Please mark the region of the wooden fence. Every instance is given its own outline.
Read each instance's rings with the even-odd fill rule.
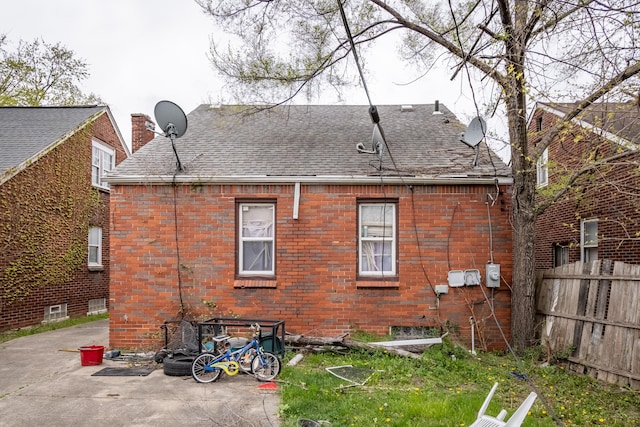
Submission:
[[[540,321],[542,343],[556,354],[570,350],[569,367],[572,371],[586,373],[595,378],[640,389],[640,265],[633,265],[607,260],[598,260],[588,263],[579,262],[540,272],[537,285],[537,315]]]

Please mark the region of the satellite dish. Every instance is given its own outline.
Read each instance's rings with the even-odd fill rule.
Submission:
[[[154,114],[158,125],[163,131],[165,136],[170,138],[173,151],[176,157],[177,164],[177,168],[180,172],[184,170],[175,146],[175,139],[180,138],[186,132],[187,126],[187,119],[182,109],[177,105],[170,101],[163,100],[157,103],[154,110]]]
[[[154,110],[155,119],[158,125],[166,135],[164,136],[169,136],[172,140],[175,138],[179,138],[185,134],[187,127],[187,119],[185,114],[181,108],[171,101],[164,100],[157,103]]]
[[[382,156],[384,145],[384,139],[380,128],[377,122],[374,126],[372,136],[372,147],[375,152],[378,156]]]
[[[376,154],[380,157],[382,156],[384,145],[384,138],[381,130],[378,123],[374,123],[374,126],[372,136],[372,147],[369,151],[363,143],[358,143],[356,146],[357,151],[362,154]]]
[[[466,130],[461,140],[463,142],[471,147],[476,147],[484,138],[486,134],[487,130],[487,126],[485,120],[478,116],[471,121]]]

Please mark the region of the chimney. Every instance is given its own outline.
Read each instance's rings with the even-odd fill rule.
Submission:
[[[155,123],[145,114],[139,113],[131,114],[132,132],[132,153],[134,153],[155,137],[153,130],[155,129]]]

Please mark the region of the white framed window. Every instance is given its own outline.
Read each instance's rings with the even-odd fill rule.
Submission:
[[[67,304],[66,303],[45,307],[44,310],[44,318],[42,322],[43,323],[55,322],[64,320],[68,319],[67,310]]]
[[[92,142],[92,184],[98,187],[108,189],[110,185],[106,182],[103,182],[102,178],[105,174],[113,169],[115,158],[115,151],[113,148],[94,140]]]
[[[397,258],[396,251],[397,246],[396,237],[396,204],[392,202],[363,202],[358,205],[358,222],[359,226],[358,239],[358,275],[363,276],[380,277],[396,275],[396,262]]]
[[[543,152],[538,160],[536,165],[537,175],[537,183],[538,187],[544,187],[548,185],[548,148],[543,151]]]
[[[581,220],[581,261],[588,262],[598,259],[598,219],[587,219],[585,220]]]
[[[275,203],[240,203],[238,210],[239,214],[238,249],[238,271],[240,275],[269,276],[275,276]]]
[[[102,267],[102,228],[98,227],[90,227],[88,237],[88,267]]]

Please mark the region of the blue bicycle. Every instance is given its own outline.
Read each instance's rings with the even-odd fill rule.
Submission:
[[[232,351],[229,342],[230,337],[226,335],[214,337],[215,344],[214,353],[206,352],[199,355],[192,363],[192,375],[195,380],[202,383],[209,383],[217,380],[223,372],[231,376],[235,375],[239,372],[251,373],[260,381],[270,381],[280,373],[281,367],[280,360],[274,353],[264,352],[259,340],[260,334],[260,327],[257,323],[251,326],[254,331],[252,340],[240,349]]]

